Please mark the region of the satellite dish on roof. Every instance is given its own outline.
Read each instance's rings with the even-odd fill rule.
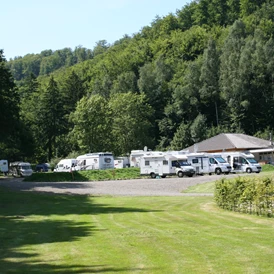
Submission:
[[[147,146],[145,146],[144,149],[145,152],[147,152]]]

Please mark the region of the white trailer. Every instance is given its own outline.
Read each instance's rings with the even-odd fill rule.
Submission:
[[[140,175],[146,175],[151,176],[151,178],[161,177],[164,178],[170,175],[176,175],[180,177],[186,176],[191,177],[195,174],[195,170],[187,161],[187,157],[180,155],[172,155],[162,152],[152,152],[146,154],[140,158]]]
[[[76,171],[77,161],[76,159],[62,159],[56,166],[54,170],[54,172],[71,172],[74,168]]]
[[[14,177],[18,176],[22,177],[31,176],[33,172],[32,168],[31,167],[30,163],[26,162],[13,162],[9,164],[11,165],[10,166],[9,173],[13,175]]]
[[[223,158],[227,160],[227,161],[232,167],[232,173],[239,173],[243,172],[252,173],[252,172],[259,173],[261,172],[261,166],[255,159],[254,155],[248,151],[243,151],[245,152],[224,152],[221,154]]]
[[[112,153],[108,152],[101,152],[97,153],[90,153],[78,156],[76,159],[77,159],[77,170],[99,170],[110,169],[114,168],[114,158]]]
[[[0,160],[0,172],[4,173],[6,176],[9,170],[8,163],[8,161],[7,160]]]
[[[190,163],[195,169],[196,174],[201,174],[199,175],[208,174],[210,175],[215,173],[215,174],[219,175],[223,173],[228,175],[231,171],[231,167],[229,163],[220,155],[207,153],[190,153],[186,155]]]

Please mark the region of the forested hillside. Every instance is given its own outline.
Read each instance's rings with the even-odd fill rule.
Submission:
[[[133,149],[142,149],[145,145],[152,149],[181,149],[222,132],[244,133],[267,138],[274,127],[274,42],[272,37],[274,33],[274,0],[202,0],[191,2],[173,14],[169,14],[162,18],[158,17],[148,26],[131,36],[126,35],[111,45],[104,41],[99,41],[93,50],[77,47],[74,51],[68,48],[56,51],[46,50],[37,55],[31,54],[6,61],[4,57],[4,52],[0,53],[0,111],[2,119],[0,121],[0,158],[21,159],[32,161],[49,161],[55,157],[65,157],[72,152],[82,153],[104,151],[111,151],[117,156],[127,154]]]

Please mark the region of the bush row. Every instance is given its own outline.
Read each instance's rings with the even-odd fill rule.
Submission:
[[[30,176],[24,178],[24,181],[39,182],[53,182],[76,181],[97,181],[110,180],[133,179],[140,178],[140,168],[124,168],[122,169],[116,169],[98,170],[76,171],[72,173],[68,172],[38,172],[34,173]]]
[[[268,177],[264,178],[244,177],[239,177],[232,180],[224,179],[218,180],[215,184],[215,191],[214,195],[216,203],[221,207],[228,210],[252,214],[262,215],[270,217],[273,217],[274,209],[274,183],[273,179]]]

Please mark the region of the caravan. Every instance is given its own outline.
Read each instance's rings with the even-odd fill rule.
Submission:
[[[188,160],[195,169],[196,173],[201,175],[205,174],[209,174],[210,175],[215,173],[215,174],[219,175],[223,173],[225,174],[229,174],[231,170],[231,167],[229,163],[224,159],[223,159],[221,155],[206,153],[189,153],[191,154],[187,154],[187,156]]]
[[[90,153],[78,156],[76,159],[77,159],[77,170],[91,170],[95,169],[96,170],[100,169],[101,170],[114,168],[114,158],[112,153],[108,152],[101,152],[99,153]]]
[[[195,174],[195,170],[187,161],[187,157],[182,155],[173,155],[162,152],[151,152],[147,153],[140,158],[140,175],[148,175],[152,178],[156,178],[158,176],[164,178],[169,175],[176,175],[180,177],[186,176],[191,177]]]
[[[246,152],[224,152],[221,154],[223,158],[227,160],[227,161],[232,167],[232,173],[238,173],[245,172],[250,173],[254,172],[259,173],[261,172],[261,168],[260,164],[256,161],[254,155],[248,151],[244,151]]]

